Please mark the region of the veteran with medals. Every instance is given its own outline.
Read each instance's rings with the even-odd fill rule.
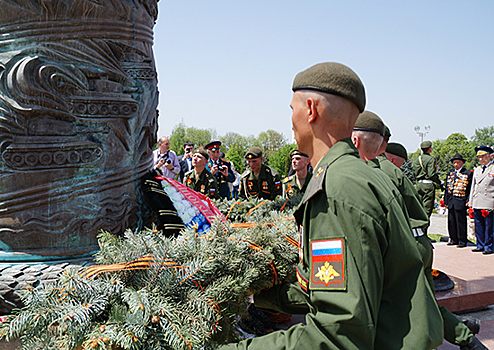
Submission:
[[[312,176],[312,172],[308,172],[308,165],[310,161],[306,154],[296,149],[290,152],[291,164],[292,162],[292,168],[295,172],[295,174],[287,177],[283,180],[283,197],[288,198],[292,196],[301,194],[305,193],[306,188]]]
[[[451,159],[454,169],[448,173],[446,180],[446,188],[444,196],[444,203],[448,211],[448,230],[450,238],[448,245],[457,245],[458,248],[462,248],[467,246],[467,216],[468,202],[472,181],[473,173],[463,167],[465,160],[461,154],[457,154]]]
[[[184,177],[183,183],[188,187],[195,191],[207,196],[212,199],[218,199],[218,187],[216,179],[206,168],[207,163],[209,158],[208,153],[202,148],[197,148],[192,157],[192,163],[193,169],[186,173]]]

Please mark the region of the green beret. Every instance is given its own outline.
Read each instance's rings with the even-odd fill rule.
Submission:
[[[404,160],[408,159],[407,151],[405,147],[401,144],[394,142],[389,142],[386,148],[386,152],[403,158],[406,159]]]
[[[366,131],[379,133],[379,134],[384,136],[385,126],[381,118],[374,113],[366,110],[359,115],[354,126],[354,130]]]
[[[385,127],[384,136],[390,138],[392,136],[389,128],[387,128],[389,127],[385,125]]]
[[[302,152],[297,149],[290,151],[290,158],[293,158],[293,156],[298,155],[305,157],[309,157],[308,155]]]
[[[327,62],[315,65],[297,74],[294,80],[292,88],[293,91],[302,90],[313,90],[340,96],[348,99],[356,104],[360,112],[364,111],[366,102],[365,89],[362,82],[355,72],[346,66],[338,63],[331,62]]]
[[[207,160],[209,160],[209,156],[207,152],[203,147],[201,147],[197,148],[194,152],[194,154],[197,153],[203,156]]]
[[[423,141],[420,146],[421,149],[427,149],[431,147],[432,147],[432,142],[430,141]]]
[[[262,157],[262,152],[261,148],[257,147],[253,147],[249,149],[245,156],[245,159],[254,159]]]

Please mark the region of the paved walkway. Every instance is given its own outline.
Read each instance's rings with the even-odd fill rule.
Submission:
[[[469,301],[473,303],[480,301],[479,299],[491,297],[487,292],[494,290],[494,255],[483,255],[480,253],[475,253],[470,250],[475,247],[459,248],[455,246],[447,246],[445,242],[438,242],[433,244],[435,249],[434,252],[434,262],[433,267],[444,272],[455,281],[456,285],[455,290],[436,294],[439,301],[441,294],[448,296],[456,294],[471,295],[473,300]],[[494,301],[491,305],[484,309],[475,311],[471,311],[461,314],[467,316],[476,318],[481,321],[481,328],[480,333],[476,336],[490,349],[494,349]],[[429,229],[429,233],[437,233],[447,237],[447,215],[442,215],[434,214],[431,218],[431,225]],[[451,350],[459,348],[445,341],[443,345],[438,348],[440,350]],[[470,231],[470,236],[473,232]],[[455,305],[452,305],[453,310]]]

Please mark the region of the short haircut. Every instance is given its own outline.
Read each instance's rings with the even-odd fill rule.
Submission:
[[[362,140],[361,145],[363,151],[369,154],[377,154],[380,146],[383,140],[383,136],[377,132],[373,132],[360,130],[353,130],[353,134],[357,136]]]

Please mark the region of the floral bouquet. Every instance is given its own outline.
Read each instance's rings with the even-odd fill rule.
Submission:
[[[168,195],[179,216],[187,227],[192,227],[196,228],[197,232],[203,234],[209,230],[213,221],[218,218],[223,221],[227,221],[224,217],[208,197],[202,194],[192,190],[179,182],[163,176],[159,176],[155,179],[160,180],[164,190]]]

